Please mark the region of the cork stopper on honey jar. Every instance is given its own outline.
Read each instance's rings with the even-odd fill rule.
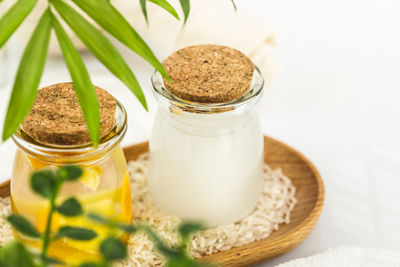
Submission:
[[[22,124],[22,128],[24,132],[36,141],[41,143],[53,145],[82,145],[90,143],[91,141],[84,117],[75,92],[73,83],[61,83],[42,88],[39,90],[34,104],[30,112]],[[100,109],[100,136],[105,136],[113,127],[116,108],[116,99],[103,89],[95,86],[95,90],[97,95]]]
[[[246,55],[235,49],[224,46],[216,45],[197,45],[178,50],[168,57],[163,63],[171,80],[169,83],[165,78],[164,83],[168,91],[174,95],[184,100],[202,103],[225,103],[230,102],[243,96],[249,89],[252,79],[254,70],[254,66],[252,62]]]

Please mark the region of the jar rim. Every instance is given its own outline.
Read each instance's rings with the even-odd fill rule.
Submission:
[[[252,79],[251,84],[248,90],[245,94],[238,98],[228,102],[214,103],[203,103],[190,101],[182,99],[168,91],[164,83],[162,75],[156,70],[154,72],[151,78],[153,89],[153,93],[159,102],[171,105],[176,108],[186,111],[196,113],[217,113],[229,111],[250,103],[257,102],[261,96],[263,92],[264,80],[260,71],[258,67],[254,64],[254,70]]]
[[[65,145],[47,144],[37,141],[32,138],[20,127],[12,136],[13,140],[19,148],[29,154],[34,155],[51,158],[64,158],[67,156],[72,159],[77,158],[93,156],[95,154],[106,152],[122,141],[127,129],[127,114],[125,109],[119,101],[115,99],[116,103],[116,108],[113,127],[101,138],[97,147],[94,147],[92,141],[85,144],[75,145]]]

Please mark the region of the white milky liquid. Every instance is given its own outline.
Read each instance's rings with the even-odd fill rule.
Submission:
[[[182,116],[160,109],[155,119],[150,146],[150,160],[149,187],[156,205],[163,211],[169,214],[176,215],[184,219],[199,220],[210,226],[236,222],[251,212],[259,198],[262,190],[263,140],[258,119],[256,112],[233,116],[227,112],[220,114],[195,114]]]

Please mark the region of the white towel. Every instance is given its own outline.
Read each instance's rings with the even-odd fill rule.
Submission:
[[[277,267],[400,267],[400,253],[386,250],[378,249],[355,247],[340,247],[338,248],[330,249],[323,253],[308,257],[296,259],[276,266]]]

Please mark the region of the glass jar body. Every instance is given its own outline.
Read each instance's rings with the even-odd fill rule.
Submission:
[[[85,213],[93,213],[122,222],[131,222],[132,216],[132,206],[129,175],[125,158],[120,143],[126,131],[126,112],[118,102],[114,128],[107,136],[103,138],[98,147],[94,148],[90,144],[82,147],[66,146],[50,146],[39,143],[32,139],[21,129],[17,131],[13,138],[18,147],[14,163],[10,187],[12,212],[24,216],[41,232],[45,231],[49,209],[49,201],[35,193],[30,186],[30,177],[34,171],[43,170],[55,170],[64,165],[75,165],[83,168],[83,175],[76,181],[63,183],[55,203],[59,205],[70,197],[75,197],[80,202]],[[107,227],[95,223],[84,215],[68,217],[55,212],[52,219],[51,232],[55,232],[64,225],[93,229],[98,235],[95,239],[88,241],[77,241],[66,238],[61,238],[50,244],[49,255],[62,260],[70,265],[75,265],[84,261],[101,259],[98,250],[101,241],[110,235],[122,235],[122,232],[116,232]],[[35,248],[41,248],[42,242],[18,235],[16,231],[15,236]]]
[[[149,187],[156,205],[165,212],[179,216],[183,219],[200,220],[210,226],[236,222],[251,212],[259,199],[262,189],[263,149],[263,140],[257,113],[252,109],[238,114],[233,111],[211,114],[201,114],[186,112],[171,112],[171,110],[160,107],[157,113],[150,142],[150,162]]]
[[[79,200],[85,212],[91,212],[120,221],[130,222],[132,217],[131,197],[128,170],[121,147],[118,145],[105,155],[92,161],[77,163],[84,171],[82,177],[77,181],[64,184],[56,201],[59,206],[66,198],[74,196]],[[19,149],[16,154],[11,183],[12,212],[24,216],[41,232],[45,230],[49,207],[48,201],[34,193],[30,188],[29,181],[32,171],[40,169],[54,169],[67,163],[68,159],[64,160],[60,159],[56,162],[48,162],[28,154]],[[53,218],[51,228],[53,232],[63,225],[91,228],[97,232],[98,237],[91,241],[75,241],[68,239],[61,239],[51,244],[50,252],[54,257],[63,259],[70,263],[78,263],[90,257],[96,258],[100,241],[111,234],[109,229],[95,224],[83,215],[76,217],[66,217],[56,213]],[[36,247],[40,247],[40,242],[24,240]],[[69,254],[64,253],[69,250]]]

